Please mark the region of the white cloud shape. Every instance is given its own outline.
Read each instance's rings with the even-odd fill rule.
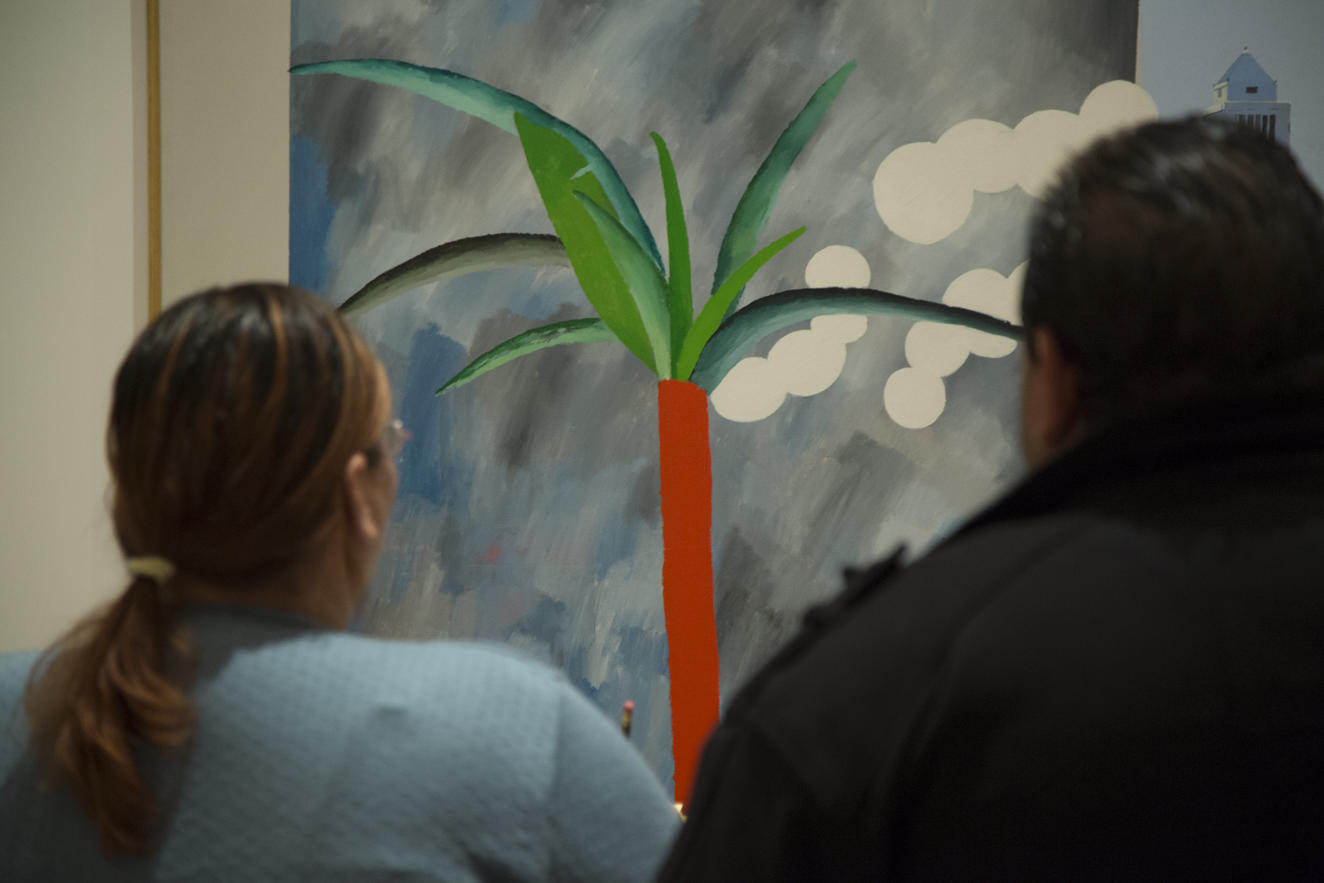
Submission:
[[[917,322],[910,329],[905,338],[905,353],[907,360],[912,367],[939,377],[945,377],[953,373],[964,364],[971,352],[967,335],[968,329],[953,325],[933,322]]]
[[[780,377],[780,384],[788,393],[800,396],[812,396],[824,391],[838,378],[845,364],[845,345],[832,337],[807,329],[792,332],[775,343],[767,356],[769,367]]]
[[[871,279],[871,271],[866,258],[857,250],[849,246],[841,245],[830,245],[819,250],[810,258],[805,269],[805,282],[808,287],[867,287]]]
[[[1015,350],[1018,341],[961,326],[932,322],[917,322],[908,331],[905,341],[905,353],[909,366],[892,373],[884,388],[884,408],[894,421],[905,428],[923,428],[934,423],[946,407],[945,378],[958,370],[972,354],[988,358],[1004,357]],[[1019,304],[1025,269],[1024,262],[1005,277],[993,269],[979,268],[964,272],[949,284],[942,297],[943,303],[979,311],[1015,323],[1019,323]]]
[[[1083,129],[1076,114],[1058,110],[1041,110],[1028,115],[1013,129],[1013,136],[1022,153],[1017,169],[1017,183],[1026,193],[1038,199],[1044,196],[1058,169],[1083,144]]]
[[[952,126],[935,142],[915,142],[896,148],[880,163],[873,180],[874,203],[882,220],[893,233],[918,244],[932,244],[947,237],[963,226],[973,206],[974,192],[997,193],[1018,185],[1033,198],[1042,198],[1060,167],[1071,155],[1099,136],[1158,117],[1155,101],[1144,89],[1129,81],[1115,80],[1096,87],[1085,99],[1078,113],[1046,109],[1028,115],[1013,128],[992,120],[969,119]]]
[[[966,120],[951,127],[937,140],[937,145],[956,165],[964,170],[972,187],[980,192],[994,193],[1005,191],[1016,184],[1019,163],[1012,129],[1002,123],[979,118]]]
[[[932,244],[949,236],[963,225],[973,206],[973,185],[969,178],[937,144],[930,142],[918,142],[904,145],[891,152],[881,163],[873,180],[873,191],[876,207],[884,223],[895,233],[905,239],[920,244]]]
[[[993,269],[979,268],[965,272],[951,282],[942,296],[942,302],[947,305],[975,310],[1015,324],[1020,322],[1020,296],[1027,264],[1022,262],[1006,278]],[[988,358],[1004,357],[1014,351],[1017,341],[990,333],[963,328],[971,353]]]
[[[1083,143],[1087,143],[1106,134],[1158,118],[1157,104],[1149,93],[1134,83],[1124,80],[1116,80],[1104,83],[1092,90],[1083,103],[1079,113]]]
[[[718,415],[736,422],[754,422],[774,414],[788,395],[809,396],[822,392],[832,385],[844,369],[847,344],[859,339],[867,329],[867,317],[860,315],[834,315],[815,316],[809,328],[791,332],[776,342],[766,357],[749,357],[738,361],[711,393],[710,400]],[[868,262],[856,249],[842,245],[832,245],[819,250],[806,264],[805,279],[808,287],[866,287],[872,277]]]
[[[738,361],[711,392],[710,401],[715,411],[724,418],[737,422],[754,422],[770,416],[780,407],[786,396],[786,390],[772,379],[777,372],[772,371],[766,358],[748,357]]]
[[[901,426],[913,429],[923,428],[932,424],[942,412],[946,405],[945,385],[941,377],[914,367],[907,367],[894,372],[888,379],[884,387],[884,405],[890,417]]]

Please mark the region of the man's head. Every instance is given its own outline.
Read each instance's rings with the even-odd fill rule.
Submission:
[[[1022,306],[1027,345],[1023,389],[1023,426],[1027,458],[1035,466],[1086,431],[1167,404],[1262,386],[1324,386],[1324,205],[1287,150],[1261,134],[1194,117],[1183,121],[1153,123],[1098,141],[1068,164],[1033,220]]]

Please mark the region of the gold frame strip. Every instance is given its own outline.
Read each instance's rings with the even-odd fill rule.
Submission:
[[[148,320],[156,318],[161,311],[162,291],[161,121],[160,104],[160,0],[146,0],[147,149],[148,249]]]

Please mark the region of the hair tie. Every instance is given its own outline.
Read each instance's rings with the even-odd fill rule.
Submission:
[[[169,560],[159,556],[141,556],[125,558],[125,563],[129,573],[137,577],[143,577],[151,580],[159,586],[163,586],[176,573],[176,568]]]

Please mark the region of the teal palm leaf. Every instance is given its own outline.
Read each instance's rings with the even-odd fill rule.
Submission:
[[[571,266],[564,248],[557,237],[544,234],[500,233],[459,239],[431,248],[375,277],[346,300],[338,309],[347,314],[358,313],[380,305],[398,296],[431,283],[491,269],[516,267]]]
[[[616,335],[598,318],[585,318],[557,322],[531,329],[507,340],[477,357],[458,373],[436,390],[436,395],[441,395],[517,358],[556,345],[575,343],[617,341]]]
[[[389,59],[359,59],[330,61],[294,66],[290,72],[297,75],[334,74],[402,88],[483,120],[509,133],[516,134],[515,115],[521,114],[539,125],[553,130],[569,140],[587,159],[589,169],[599,179],[622,223],[660,268],[662,263],[656,244],[633,199],[616,170],[599,147],[579,130],[527,100],[470,77],[449,70],[426,67]]]
[[[954,324],[985,332],[1019,340],[1022,333],[1021,327],[977,311],[871,289],[857,288],[817,288],[784,291],[753,301],[730,316],[709,339],[689,380],[711,392],[731,368],[757,343],[769,334],[819,315],[838,314],[872,314],[897,316],[914,320]]]
[[[745,189],[729,223],[720,246],[712,291],[716,292],[735,270],[754,253],[756,244],[769,217],[781,185],[794,162],[808,142],[856,66],[853,60],[844,65],[815,91],[805,106],[785,128]],[[726,315],[730,316],[738,302],[739,291],[727,308]]]

